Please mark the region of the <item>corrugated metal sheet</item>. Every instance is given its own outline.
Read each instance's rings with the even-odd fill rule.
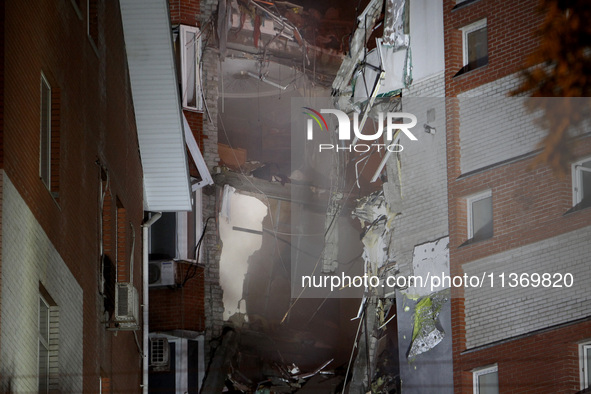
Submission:
[[[189,176],[180,105],[173,53],[171,28],[166,0],[120,0],[121,10],[138,134],[142,164],[144,173],[144,209],[152,211],[187,211],[191,209]]]

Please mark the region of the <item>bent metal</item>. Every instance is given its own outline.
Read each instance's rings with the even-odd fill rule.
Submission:
[[[417,139],[409,129],[417,125],[417,117],[411,113],[397,112],[388,112],[386,115],[386,138],[389,142],[393,140],[393,130],[399,130],[403,133],[412,141],[417,141]],[[333,144],[319,144],[319,151],[326,150],[330,150],[354,152],[367,152],[375,146],[379,152],[383,149],[389,152],[402,152],[403,146],[397,143],[391,144],[377,144],[351,144],[348,146],[336,146]],[[342,141],[351,141],[351,122],[347,114],[342,111],[334,109],[320,109],[321,114],[333,114],[337,117],[338,123],[338,138]],[[379,113],[378,130],[373,134],[362,134],[359,128],[359,114],[354,113],[353,118],[353,132],[356,140],[371,141],[375,141],[382,137],[383,133],[384,113]],[[307,128],[307,140],[313,140],[313,124],[312,119],[308,119]],[[404,123],[394,123],[394,120],[410,119],[410,122]]]

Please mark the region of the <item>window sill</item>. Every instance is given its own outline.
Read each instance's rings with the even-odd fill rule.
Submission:
[[[488,66],[488,60],[487,58],[486,63],[476,66],[471,66],[467,65],[461,68],[453,77],[454,79],[460,77],[474,73],[476,71],[484,69]]]
[[[586,202],[581,202],[577,204],[565,212],[563,215],[564,216],[577,212],[591,208],[591,201],[584,201]]]
[[[478,239],[474,239],[474,238],[466,240],[466,241],[458,246],[458,248],[461,248],[469,246],[475,244],[483,243],[484,242],[492,239],[494,237],[488,237],[490,238]]]

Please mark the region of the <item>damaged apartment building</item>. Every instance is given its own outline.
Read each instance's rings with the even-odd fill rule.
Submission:
[[[6,1],[3,23],[1,201],[0,386],[3,391],[250,393],[473,393],[522,392],[532,388],[540,392],[576,392],[590,386],[591,345],[588,255],[591,139],[585,130],[578,132],[568,178],[558,179],[546,165],[533,166],[544,134],[525,97],[508,97],[520,84],[524,62],[540,43],[535,32],[544,19],[535,0],[504,2],[493,0],[280,1],[250,0],[58,0],[29,18],[25,3]],[[24,25],[34,28],[41,40],[30,42],[17,33]],[[513,277],[537,278],[539,286],[509,285]],[[546,286],[545,274],[560,275],[562,287]],[[478,286],[464,286],[451,278],[480,278]]]

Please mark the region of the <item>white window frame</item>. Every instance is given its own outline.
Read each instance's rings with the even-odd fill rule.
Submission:
[[[492,190],[488,190],[483,192],[467,197],[466,202],[467,200],[467,228],[468,232],[467,232],[469,240],[474,238],[474,231],[472,223],[473,221],[473,216],[472,207],[473,203],[477,202],[477,201],[491,197],[492,198]],[[494,226],[493,229],[494,232]],[[492,205],[492,200],[491,203]]]
[[[37,386],[40,392],[49,392],[49,387],[50,381],[49,377],[50,373],[50,348],[49,344],[50,340],[51,314],[51,309],[50,305],[40,293],[39,296],[38,325],[38,350],[37,355],[38,359],[37,366],[38,369],[37,374],[38,378],[38,382]],[[45,382],[46,391],[41,391],[41,379],[42,379],[40,367],[41,348],[42,346],[46,349],[47,353],[47,359],[45,363],[46,375],[44,376]],[[41,304],[45,304],[44,305],[47,311],[47,331],[45,334],[46,338],[43,338],[41,331]]]
[[[492,373],[497,373],[497,378],[498,376],[498,365],[496,364],[494,365],[493,365],[482,367],[475,369],[472,371],[473,377],[473,393],[476,394],[480,394],[480,391],[478,385],[480,376]]]
[[[582,176],[583,172],[591,172],[591,168],[586,168],[581,165],[586,162],[591,162],[591,157],[588,157],[577,162],[572,165],[572,179],[573,201],[573,207],[580,203],[583,199],[583,191],[582,182],[583,184]]]
[[[200,29],[194,26],[180,25],[179,31],[180,39],[180,45],[181,81],[181,89],[182,105],[184,109],[201,112],[203,109],[203,102],[201,94],[201,40]],[[186,49],[190,43],[186,43],[186,32],[193,32],[198,39],[195,48],[195,70],[187,70],[186,64],[188,53]],[[189,73],[194,73],[195,85],[196,105],[192,106],[188,105],[188,98],[185,92],[187,91],[187,80]]]
[[[47,189],[51,191],[51,146],[52,140],[51,136],[52,132],[51,128],[52,108],[52,92],[51,85],[42,71],[41,75],[40,94],[40,136],[39,167],[39,174],[40,178],[47,188]],[[44,102],[44,95],[43,93],[44,85],[46,85],[48,92],[48,102]],[[43,114],[44,106],[47,106],[47,115],[48,113],[45,126],[44,123]],[[47,148],[46,146],[45,158],[43,152],[43,141],[46,140]],[[47,175],[45,180],[43,170],[44,163],[47,168]]]
[[[188,390],[188,376],[186,372],[188,371],[188,339],[179,337],[175,334],[159,333],[150,333],[148,338],[166,338],[169,344],[175,342],[175,391],[178,393],[186,393]],[[198,342],[198,391],[201,391],[203,385],[205,374],[204,343],[204,335],[199,335],[196,337],[190,339]]]
[[[587,341],[579,344],[579,360],[580,370],[579,368],[580,374],[580,389],[583,390],[591,386],[591,381],[588,381],[587,376],[587,371],[591,366],[588,364],[586,355],[591,353],[591,340]]]
[[[465,26],[460,29],[462,32],[462,37],[463,59],[463,67],[467,66],[469,62],[468,55],[468,34],[487,26],[487,18],[485,18],[480,20],[469,25]],[[488,52],[488,42],[487,44],[487,54]],[[488,33],[487,36],[488,38]]]

